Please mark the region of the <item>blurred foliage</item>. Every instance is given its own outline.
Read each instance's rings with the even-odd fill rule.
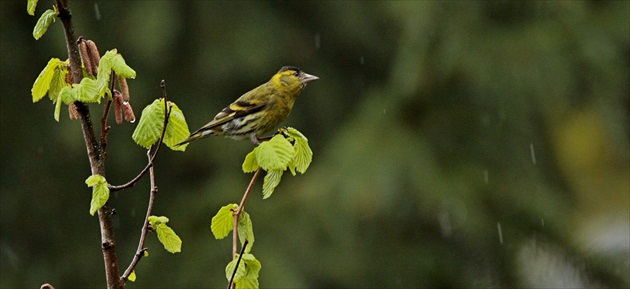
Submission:
[[[129,82],[135,114],[160,95],[159,82],[165,78],[170,99],[179,104],[191,126],[202,126],[231,100],[266,80],[282,65],[295,65],[322,78],[305,89],[286,124],[297,128],[308,137],[315,156],[308,174],[285,178],[272,199],[263,201],[258,193],[247,204],[256,232],[256,257],[261,261],[260,284],[264,287],[548,287],[629,287],[630,233],[630,118],[630,26],[628,1],[487,1],[471,2],[416,1],[243,2],[196,1],[71,1],[77,34],[96,41],[102,53],[116,47],[139,75]],[[29,88],[50,57],[66,58],[62,29],[57,21],[38,42],[31,35],[37,19],[26,14],[26,2],[0,1],[1,144],[0,288],[37,287],[46,281],[58,287],[103,287],[105,282],[97,220],[87,214],[91,191],[82,183],[90,174],[79,122],[69,120],[63,111],[59,124],[50,117],[54,109],[48,102],[32,103]],[[148,239],[150,255],[136,268],[137,281],[128,288],[193,288],[225,286],[224,268],[231,258],[229,241],[215,241],[210,230],[210,219],[221,206],[239,200],[250,176],[241,173],[241,164],[252,144],[217,138],[191,145],[185,153],[162,150],[156,161],[158,193],[154,214],[167,215],[183,241],[182,254],[165,253],[155,236]],[[147,178],[132,189],[112,194],[110,201],[116,209],[117,245],[120,267],[126,267],[133,257],[149,193]],[[135,124],[114,125],[108,137],[107,180],[116,185],[131,179],[146,163],[145,151],[130,139]],[[95,124],[103,113],[100,105],[90,105]],[[49,8],[53,1],[40,1],[36,16]]]

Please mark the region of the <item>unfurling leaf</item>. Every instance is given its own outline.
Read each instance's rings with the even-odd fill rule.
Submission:
[[[211,229],[213,234],[216,239],[220,239],[224,238],[232,231],[234,223],[234,219],[233,212],[238,209],[238,204],[229,204],[222,207],[212,219],[211,224]]]
[[[106,179],[100,175],[92,175],[85,180],[86,185],[93,188],[92,198],[90,206],[90,214],[93,215],[108,201],[110,191],[109,190]]]
[[[289,126],[286,131],[289,137],[293,139],[293,147],[295,151],[292,161],[289,166],[293,174],[295,175],[293,169],[301,173],[305,173],[309,166],[312,161],[313,152],[308,144],[308,140],[302,133],[295,129]]]
[[[236,284],[236,288],[259,288],[259,281],[258,283],[259,272],[262,266],[260,262],[251,254],[243,254],[237,270],[234,276],[234,283]],[[226,267],[226,277],[228,281],[232,278],[237,261],[238,263],[238,258],[234,258]]]
[[[253,246],[255,239],[253,231],[253,227],[252,222],[250,216],[246,211],[242,211],[239,217],[238,226],[238,236],[242,246],[247,239],[248,244],[244,252],[249,253]]]
[[[38,0],[28,0],[27,7],[27,13],[32,16],[34,16],[34,15]]]
[[[41,38],[46,32],[52,22],[54,22],[56,18],[59,13],[57,10],[47,9],[38,20],[35,27],[34,28],[33,33],[33,37],[37,40]]]
[[[147,148],[156,143],[159,139],[163,129],[165,112],[164,99],[158,99],[143,109],[138,125],[133,133],[132,137],[137,144]],[[164,143],[173,150],[183,151],[186,146],[174,146],[189,136],[189,130],[183,113],[173,102],[167,102],[171,109],[168,125],[165,132]]]
[[[253,150],[255,150],[257,163],[266,171],[279,170],[285,170],[292,159],[294,154],[294,150],[293,147],[285,137],[279,134],[275,136],[270,140],[262,143]]]
[[[280,183],[283,172],[282,170],[271,170],[273,171],[268,171],[264,179],[263,186],[263,199],[265,199],[269,198],[279,184]]]
[[[246,157],[242,165],[242,168],[245,173],[249,173],[253,172],[257,170],[259,166],[256,160],[256,155],[255,151],[251,151]]]
[[[136,281],[136,277],[135,270],[133,270],[130,274],[127,279],[132,282],[135,282]]]
[[[179,143],[188,137],[190,133],[185,117],[183,113],[178,107],[175,103],[169,101],[168,104],[171,109],[169,116],[168,126],[167,126],[165,134],[164,143],[171,149],[177,151],[184,151],[187,146],[186,145],[178,146],[175,145]]]
[[[57,69],[62,63],[61,59],[56,58],[52,58],[36,79],[31,90],[32,94],[32,99],[34,103],[42,99],[46,94],[50,88],[53,77]]]

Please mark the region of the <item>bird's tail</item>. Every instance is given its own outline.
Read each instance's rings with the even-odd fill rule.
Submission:
[[[201,131],[197,131],[197,132],[192,133],[188,138],[181,142],[177,144],[176,145],[176,146],[180,146],[190,142],[197,139],[203,138],[209,135],[211,133]]]

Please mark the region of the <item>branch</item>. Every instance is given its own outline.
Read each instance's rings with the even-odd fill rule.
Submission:
[[[138,175],[128,182],[124,184],[115,186],[113,185],[108,185],[110,192],[117,191],[132,187],[145,175],[153,164],[153,161],[157,154],[165,137],[165,133],[172,108],[173,107],[168,106],[168,101],[166,91],[165,80],[162,80],[160,85],[162,90],[162,95],[164,99],[165,107],[165,113],[164,122],[161,134],[156,146],[156,148],[152,155],[151,155],[147,164],[144,168]],[[152,149],[150,147],[149,151]]]
[[[151,155],[151,151],[150,148],[147,152],[147,156],[151,165],[149,171],[150,180],[151,186],[149,202],[145,219],[141,232],[140,238],[137,250],[130,264],[123,274],[120,279],[123,284],[127,281],[130,275],[133,271],[139,262],[141,258],[148,249],[144,247],[146,236],[149,229],[149,222],[148,220],[151,215],[152,210],[155,198],[157,191],[157,186],[155,185],[155,181],[154,168],[152,164],[152,158],[155,157]]]
[[[241,214],[244,208],[245,203],[252,188],[262,169],[263,168],[259,167],[254,174],[249,184],[239,205],[236,211],[233,212],[234,219],[233,232],[233,248],[232,250],[233,254],[233,258],[235,258],[238,252],[237,248],[238,240],[238,221]]]
[[[112,100],[108,99],[107,99],[104,110],[103,115],[101,119],[101,131],[100,140],[101,146],[104,150],[107,144],[107,137],[109,130],[111,127],[107,125],[108,114],[111,106]],[[113,93],[115,86],[116,75],[114,71],[111,72],[110,85],[110,91]]]
[[[122,285],[119,278],[117,259],[115,248],[115,241],[112,216],[106,203],[98,212],[101,235],[101,243],[106,275],[107,285],[108,289],[121,289]],[[91,169],[92,174],[97,174],[105,176],[105,170],[104,153],[96,139],[89,112],[89,108],[86,104],[77,101],[75,103],[81,124]],[[72,21],[72,15],[69,7],[68,0],[55,0],[61,22],[63,26],[73,83],[79,83],[82,79],[81,59],[78,46],[75,40],[76,38]]]

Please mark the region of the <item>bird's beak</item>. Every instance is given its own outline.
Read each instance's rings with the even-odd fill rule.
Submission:
[[[303,73],[302,77],[301,75],[301,80],[302,84],[306,84],[312,81],[319,79],[319,77],[305,73]]]

